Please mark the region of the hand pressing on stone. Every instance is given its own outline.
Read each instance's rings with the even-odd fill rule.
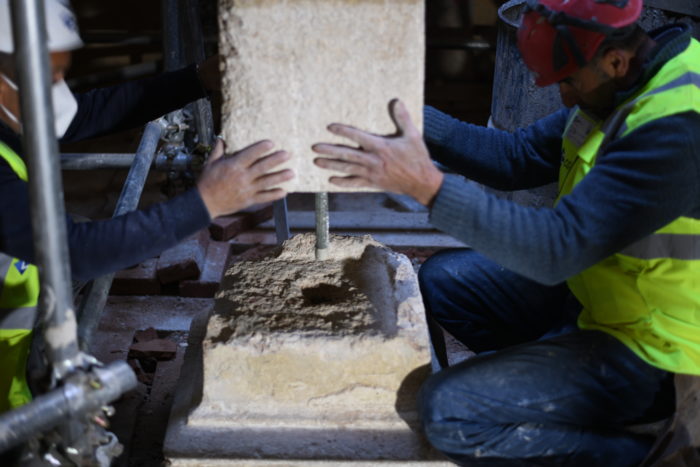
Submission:
[[[342,187],[372,187],[396,193],[409,195],[426,206],[431,204],[443,181],[443,175],[432,162],[420,132],[413,123],[404,104],[398,100],[392,100],[389,104],[389,113],[396,126],[396,134],[384,136],[374,134],[346,125],[336,123],[329,125],[328,130],[332,133],[346,138],[360,145],[356,147],[336,144],[322,143],[315,144],[312,148],[315,152],[329,157],[318,157],[313,161],[319,167],[344,173],[347,176],[331,176],[329,182]]]
[[[224,215],[239,211],[255,204],[269,202],[283,198],[287,194],[283,189],[274,187],[293,178],[295,173],[288,169],[274,172],[270,171],[289,159],[289,154],[284,151],[271,152],[275,145],[269,141],[261,141],[232,154],[225,154],[224,142],[219,139],[207,162],[197,183],[197,187],[204,203],[212,219]]]

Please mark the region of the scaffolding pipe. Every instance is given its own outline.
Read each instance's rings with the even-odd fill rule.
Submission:
[[[198,0],[184,0],[185,4],[185,16],[187,19],[187,23],[189,35],[189,40],[184,42],[184,48],[185,56],[190,63],[201,63],[206,57],[203,35],[201,24],[200,9],[198,4]],[[192,105],[195,123],[195,127],[200,143],[207,145],[211,145],[214,139],[213,130],[213,117],[210,103],[206,98],[196,100]]]
[[[164,129],[162,125],[156,121],[152,121],[147,124],[135,156],[134,162],[130,170],[115,209],[114,217],[121,215],[134,210],[137,206],[142,192],[162,134]]]
[[[181,45],[182,39],[180,32],[179,0],[161,0],[161,6],[163,33],[164,65],[165,71],[173,71],[181,68],[183,64],[182,49]]]
[[[130,170],[128,174],[115,210],[113,218],[136,209],[152,164],[159,141],[165,127],[156,121],[152,121],[147,124]],[[100,320],[112,282],[114,274],[108,274],[92,281],[87,290],[79,311],[79,321],[78,334],[82,349],[87,349]]]
[[[0,453],[13,448],[34,437],[39,433],[47,431],[70,419],[75,419],[84,414],[96,412],[116,399],[122,394],[136,387],[137,381],[134,373],[125,361],[117,361],[103,368],[95,367],[90,374],[77,373],[68,378],[64,385],[46,394],[37,397],[30,403],[0,415]]]
[[[322,192],[320,193],[316,193],[315,198],[316,230],[316,242],[315,255],[317,260],[326,260],[328,256],[329,240],[329,209],[328,192]]]
[[[62,170],[83,170],[106,169],[125,169],[130,168],[135,158],[135,154],[131,153],[66,153],[60,155],[61,167]]]
[[[59,167],[58,146],[54,128],[54,115],[51,96],[51,73],[47,48],[44,2],[40,0],[12,0],[12,16],[15,53],[19,78],[23,146],[27,155],[28,176],[35,257],[35,263],[38,267],[41,285],[39,305],[40,315],[44,322],[44,335],[47,346],[47,353],[56,379],[60,379],[83,363],[76,337],[76,325],[72,292],[63,193]]]
[[[66,153],[61,155],[61,169],[74,171],[108,169],[129,169],[132,165],[135,159],[135,154],[131,153]],[[195,164],[192,156],[183,152],[179,152],[173,157],[160,151],[156,156],[152,165],[151,169],[160,171],[173,172],[187,171],[192,169]]]

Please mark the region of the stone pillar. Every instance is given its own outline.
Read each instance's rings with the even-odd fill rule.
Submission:
[[[226,273],[212,315],[194,324],[166,439],[165,454],[174,465],[200,465],[203,458],[216,459],[227,465],[376,465],[386,461],[400,461],[402,465],[435,465],[444,463],[421,436],[415,396],[429,372],[429,352],[423,305],[411,261],[367,237],[332,237],[329,260],[315,261],[313,234],[291,238],[276,256],[258,261],[235,263]]]
[[[342,191],[327,183],[328,173],[312,165],[313,153],[309,148],[313,143],[342,141],[334,138],[325,129],[332,122],[346,123],[378,133],[394,133],[395,128],[388,115],[387,104],[392,98],[401,98],[405,103],[419,128],[422,120],[425,40],[424,27],[424,0],[220,0],[220,51],[223,57],[223,136],[233,151],[263,139],[272,139],[279,147],[292,152],[293,160],[288,164],[297,172],[297,179],[284,186],[288,191],[309,192]]]

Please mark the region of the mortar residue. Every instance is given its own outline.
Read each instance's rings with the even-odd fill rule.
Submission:
[[[210,322],[220,332],[210,341],[215,344],[259,334],[292,333],[298,336],[335,336],[383,333],[389,335],[396,332],[396,302],[390,274],[393,253],[368,236],[358,237],[331,236],[329,258],[321,262],[315,259],[315,235],[305,234],[289,239],[273,257],[261,260],[235,263],[226,273],[217,297],[215,313]]]

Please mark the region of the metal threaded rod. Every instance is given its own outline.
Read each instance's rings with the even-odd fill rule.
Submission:
[[[316,244],[315,253],[316,259],[321,261],[327,259],[329,246],[329,213],[328,192],[323,192],[321,193],[316,193],[315,198],[316,228]]]

